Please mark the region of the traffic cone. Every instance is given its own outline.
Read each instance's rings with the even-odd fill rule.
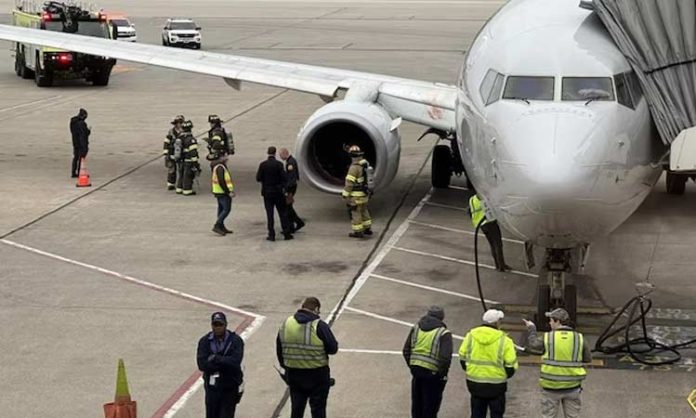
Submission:
[[[113,403],[104,404],[105,418],[137,418],[137,403],[131,400],[129,392],[127,380],[124,363],[122,359],[119,358],[115,399]]]
[[[80,163],[80,169],[78,179],[76,185],[76,187],[90,187],[91,185],[90,177],[86,167],[85,159],[86,158],[82,157]]]

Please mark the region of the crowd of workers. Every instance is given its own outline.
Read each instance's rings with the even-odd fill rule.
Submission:
[[[291,418],[302,418],[308,402],[312,418],[325,418],[329,392],[334,383],[329,366],[329,356],[338,353],[338,343],[329,325],[320,318],[320,301],[315,297],[308,297],[303,302],[299,310],[282,322],[276,338],[276,355],[281,368],[280,375],[289,388],[291,405]],[[577,418],[580,414],[582,383],[586,375],[585,365],[591,362],[591,353],[583,335],[572,328],[569,313],[560,307],[545,314],[551,330],[539,338],[534,322],[523,320],[528,330],[525,351],[541,355],[540,377],[542,418],[555,418],[561,409],[566,418]],[[496,309],[489,309],[482,315],[482,325],[472,328],[464,337],[458,352],[460,364],[466,375],[466,386],[470,392],[471,418],[502,418],[505,414],[507,381],[513,377],[518,368],[516,347],[511,338],[500,328],[504,313]],[[441,405],[452,359],[453,347],[452,335],[444,321],[445,313],[441,307],[431,306],[426,313],[411,329],[404,343],[403,356],[411,374],[411,418],[436,418]],[[212,330],[199,340],[197,355],[198,368],[203,372],[205,392],[206,418],[232,418],[243,393],[243,378],[242,365],[244,346],[243,340],[228,328],[225,313],[217,312],[211,316]]]

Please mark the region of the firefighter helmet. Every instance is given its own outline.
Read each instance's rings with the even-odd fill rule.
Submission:
[[[219,116],[214,114],[212,114],[208,116],[208,121],[209,123],[218,124],[222,122]]]
[[[353,145],[349,147],[348,151],[350,155],[354,157],[358,157],[364,155],[364,154],[360,148],[360,147],[356,145]]]
[[[172,120],[171,124],[174,125],[178,123],[183,123],[185,122],[185,118],[184,115],[178,115]]]
[[[189,120],[187,120],[182,123],[182,129],[186,132],[191,132],[193,127],[193,125],[191,121]]]

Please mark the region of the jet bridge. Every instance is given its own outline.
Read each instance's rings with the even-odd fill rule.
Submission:
[[[594,10],[603,22],[619,48],[626,57],[639,79],[661,138],[665,144],[671,145],[670,166],[668,173],[668,191],[681,194],[688,175],[675,175],[674,171],[696,176],[696,87],[696,0],[582,0],[579,6]],[[670,179],[675,186],[670,191]]]

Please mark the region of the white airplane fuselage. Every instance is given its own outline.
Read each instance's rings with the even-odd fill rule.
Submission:
[[[612,76],[632,71],[629,64],[617,48],[599,19],[592,12],[579,8],[577,0],[511,0],[483,28],[469,50],[458,83],[459,92],[456,116],[459,146],[467,175],[501,225],[520,239],[550,248],[570,248],[589,243],[613,231],[639,207],[661,175],[662,169],[659,160],[666,150],[653,128],[646,100],[635,98],[634,109],[617,101],[618,82]],[[553,77],[552,96],[539,100],[523,97],[505,99],[509,80],[513,77]],[[611,100],[574,100],[564,92],[564,83],[573,83],[572,77],[604,79],[614,89]],[[482,98],[482,83],[490,69],[506,77],[497,99]],[[583,90],[591,98],[595,90]]]

